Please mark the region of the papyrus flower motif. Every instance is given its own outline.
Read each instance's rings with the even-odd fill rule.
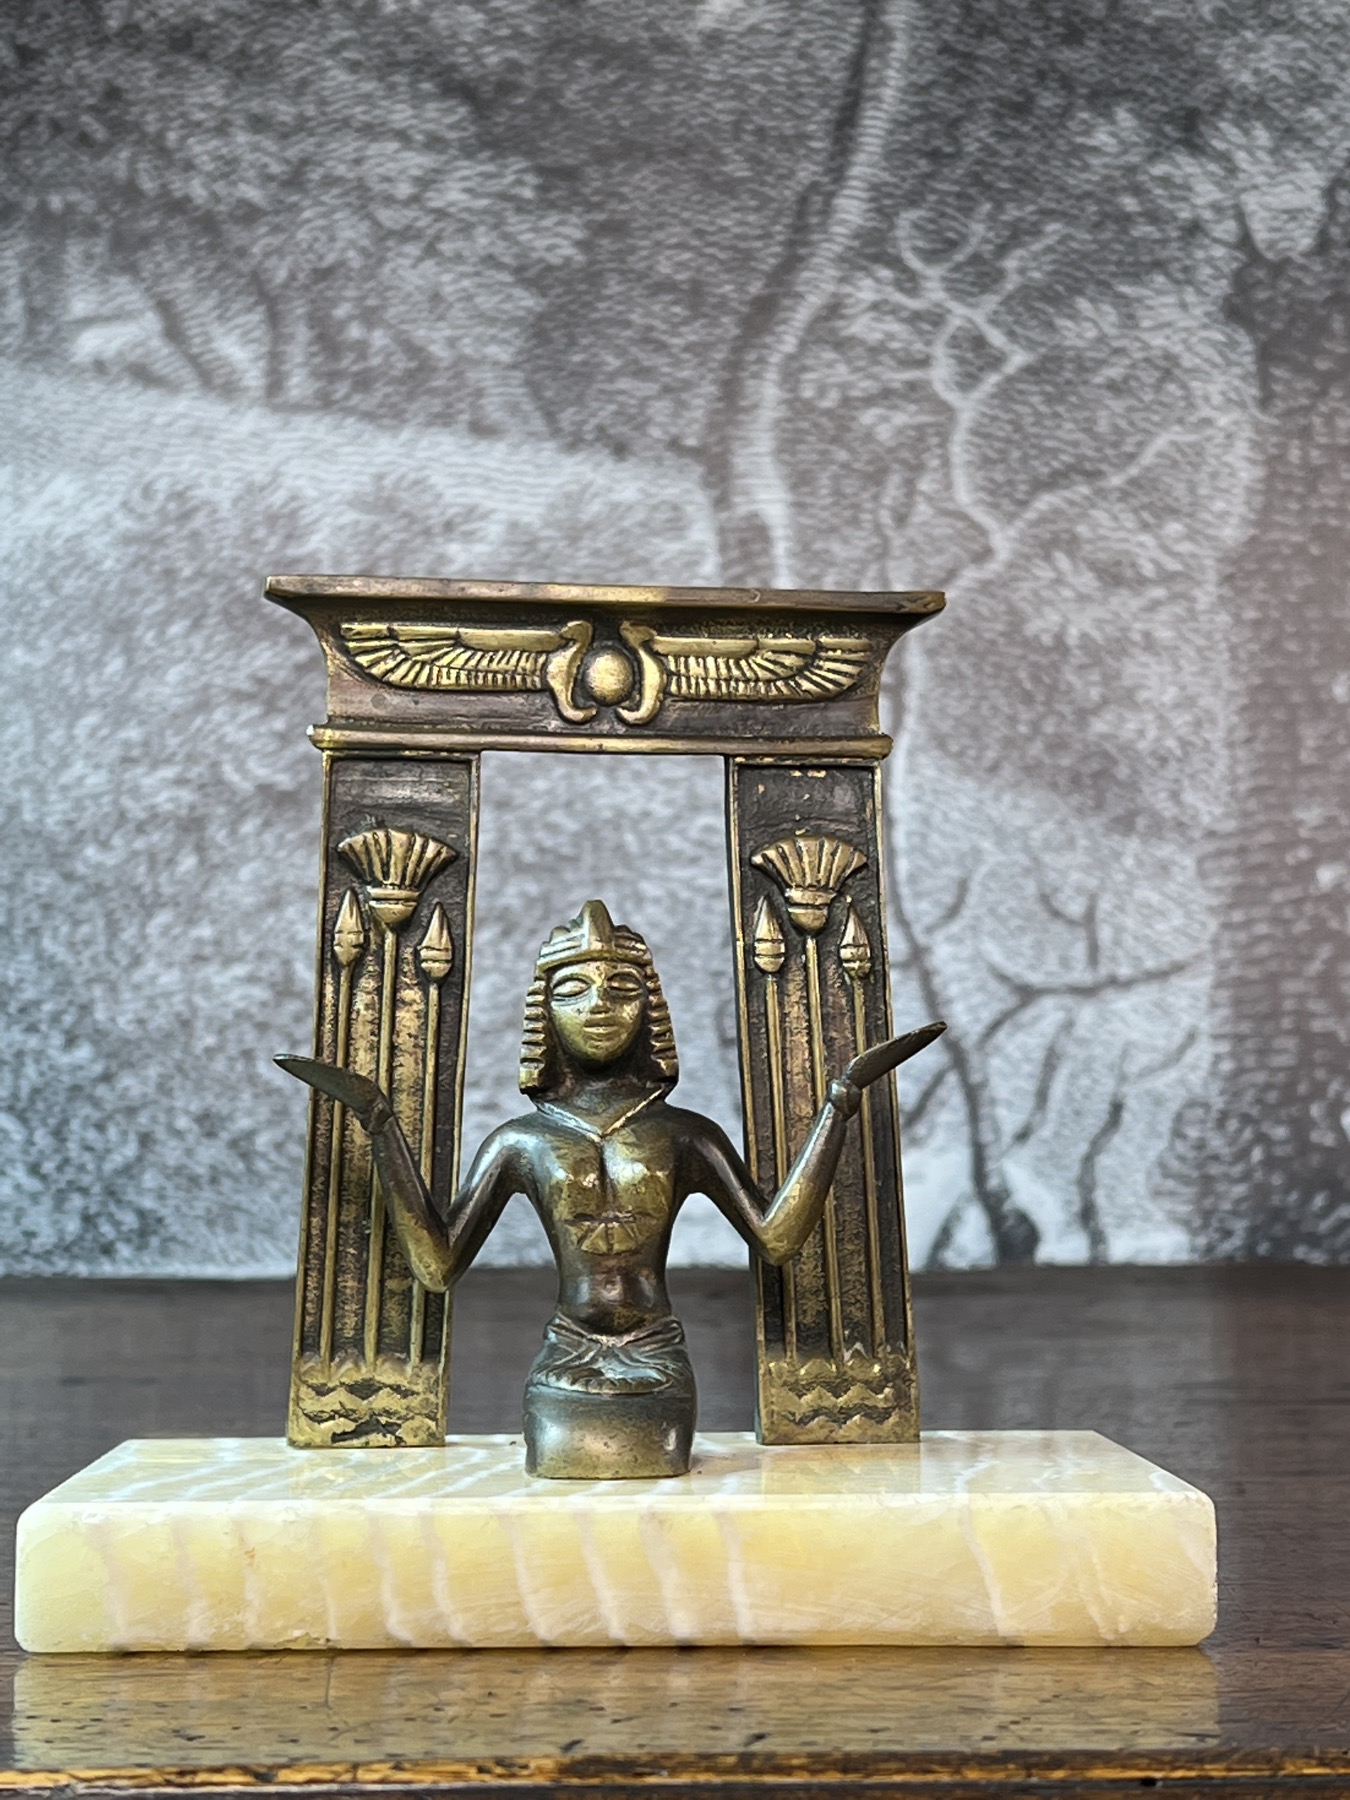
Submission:
[[[375,828],[346,838],[338,845],[339,853],[367,879],[367,898],[373,915],[385,930],[396,930],[411,917],[423,888],[457,854],[449,845],[415,832],[389,828]]]
[[[750,860],[753,867],[772,875],[782,888],[793,926],[811,937],[824,928],[831,904],[844,881],[867,861],[864,855],[852,845],[831,835],[800,834],[777,841],[753,854]]]

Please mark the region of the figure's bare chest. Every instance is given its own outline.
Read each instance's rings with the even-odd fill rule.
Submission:
[[[569,1129],[552,1133],[547,1168],[538,1201],[556,1227],[579,1250],[588,1254],[610,1255],[639,1250],[660,1238],[670,1222],[675,1202],[674,1157],[669,1134],[653,1122],[633,1122],[600,1137]]]

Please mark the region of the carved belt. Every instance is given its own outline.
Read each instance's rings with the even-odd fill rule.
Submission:
[[[678,1320],[671,1315],[622,1335],[593,1332],[560,1313],[545,1328],[544,1343],[529,1376],[531,1385],[574,1387],[581,1385],[575,1378],[600,1376],[617,1386],[646,1391],[670,1385],[690,1383],[691,1375],[683,1330]]]

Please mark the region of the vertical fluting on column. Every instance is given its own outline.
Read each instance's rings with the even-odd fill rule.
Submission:
[[[441,988],[453,965],[454,940],[444,906],[438,901],[433,907],[430,921],[417,953],[418,965],[426,984],[426,1026],[424,1036],[420,1147],[420,1168],[428,1187],[433,1182],[439,1058]],[[408,1354],[411,1366],[421,1362],[428,1290],[414,1280]]]
[[[870,1346],[874,1355],[879,1355],[885,1343],[886,1326],[879,1225],[879,1207],[871,1090],[864,1089],[860,1105],[864,1177],[864,1193],[871,1320]],[[854,1045],[859,1054],[867,1047],[866,1024],[866,982],[874,967],[870,942],[859,914],[849,900],[839,950],[840,962],[849,980],[852,993]]]
[[[479,766],[473,755],[440,758],[326,757],[324,870],[315,1053],[371,1076],[386,1090],[411,1141],[420,1145],[423,1175],[441,1201],[456,1179],[467,1009]],[[335,1104],[317,1096],[312,1103],[307,1195],[298,1281],[296,1342],[287,1434],[299,1446],[433,1444],[444,1438],[448,1386],[449,1298],[428,1294],[415,1282],[397,1245],[364,1133],[352,1130]]]
[[[772,1172],[767,1185],[776,1188],[786,1176],[790,1163],[786,1117],[786,1099],[779,980],[786,957],[786,939],[769,898],[763,895],[755,912],[751,944],[754,965],[764,979],[764,1029],[771,1118]],[[780,1271],[783,1338],[789,1354],[795,1358],[797,1341],[795,1264],[789,1264]]]
[[[356,891],[349,888],[343,898],[333,933],[332,952],[339,969],[338,983],[335,1062],[340,1068],[348,1065],[354,967],[366,950],[367,934]],[[322,1301],[319,1354],[322,1366],[331,1367],[337,1230],[343,1173],[345,1109],[339,1101],[332,1106],[332,1115],[325,1223]]]
[[[805,1021],[810,1063],[811,1114],[817,1112],[826,1097],[826,1020],[820,964],[819,938],[828,920],[831,906],[844,881],[866,862],[866,856],[841,838],[799,828],[796,834],[761,847],[750,856],[751,867],[771,876],[783,891],[789,919],[802,941],[805,973]],[[841,1365],[846,1355],[842,1281],[839,1258],[837,1209],[832,1189],[819,1230],[824,1263],[824,1288],[831,1358]]]
[[[769,1191],[802,1141],[828,1083],[863,1045],[877,1043],[893,1033],[886,970],[879,766],[860,762],[793,765],[736,758],[728,761],[728,819],[742,1076],[748,1143],[759,1185]],[[846,1146],[823,1221],[790,1273],[758,1264],[758,1431],[766,1442],[903,1441],[917,1436],[918,1414],[900,1184],[898,1115],[893,1080],[873,1087]],[[782,953],[773,946],[772,918]]]
[[[394,1094],[394,1052],[398,983],[400,930],[413,916],[425,886],[457,855],[452,846],[419,832],[381,826],[354,834],[338,844],[339,853],[366,878],[366,902],[380,929],[380,987],[378,1041],[374,1078],[383,1092]],[[382,1187],[372,1166],[369,1191],[369,1234],[364,1311],[363,1346],[366,1363],[373,1366],[378,1357],[385,1288],[383,1277],[387,1221]]]

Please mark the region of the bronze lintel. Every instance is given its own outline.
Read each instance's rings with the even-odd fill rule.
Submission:
[[[849,595],[816,592],[382,580],[370,578],[283,576],[268,581],[268,596],[308,620],[324,648],[328,671],[328,718],[313,734],[323,748],[346,754],[453,754],[485,748],[652,754],[884,755],[889,745],[878,722],[878,695],[886,654],[899,637],[942,608],[940,594]]]
[[[946,600],[940,590],[866,591],[696,587],[660,585],[542,583],[411,577],[383,577],[316,574],[284,574],[267,577],[264,590],[267,597],[309,619],[317,603],[368,611],[406,602],[450,605],[481,600],[511,607],[519,613],[535,608],[594,606],[624,612],[637,608],[676,611],[729,610],[748,615],[767,610],[912,618],[917,622],[942,610]]]
[[[527,732],[460,732],[448,729],[423,731],[334,722],[310,727],[309,736],[316,747],[327,754],[394,757],[463,754],[466,743],[472,753],[484,750],[586,754],[704,755],[731,756],[742,753],[744,741],[730,736],[702,737],[692,741],[676,737],[586,735],[578,733],[555,733],[545,737]],[[893,739],[879,732],[865,737],[812,740],[796,738],[756,738],[754,754],[798,760],[805,750],[816,749],[837,762],[854,760],[868,762],[886,758],[893,746]]]

